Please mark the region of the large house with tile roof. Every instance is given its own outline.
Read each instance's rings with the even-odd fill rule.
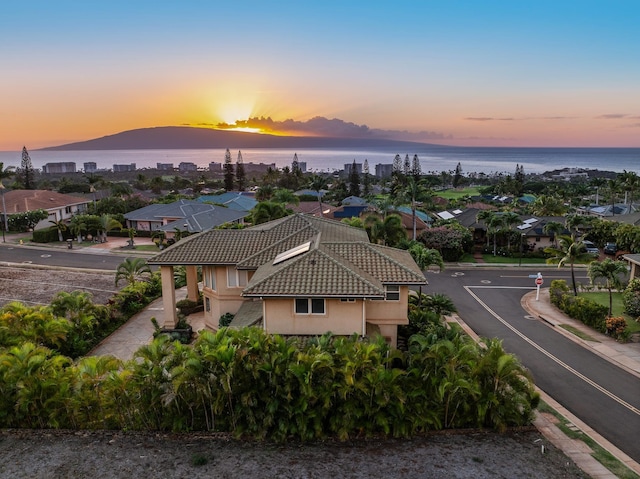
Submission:
[[[59,193],[54,191],[46,190],[11,190],[4,193],[4,200],[6,207],[6,214],[10,215],[38,210],[42,209],[48,212],[48,218],[38,223],[34,229],[48,228],[52,226],[51,221],[57,222],[69,220],[73,215],[86,213],[90,200],[81,197]]]
[[[139,231],[163,231],[171,234],[175,229],[192,233],[205,231],[226,223],[242,223],[244,218],[248,213],[210,204],[203,203],[192,200],[182,199],[168,204],[152,204],[125,214],[126,226]]]
[[[408,324],[407,313],[410,287],[427,284],[425,277],[408,252],[370,243],[366,231],[331,220],[302,214],[295,214],[290,216],[245,229],[212,230],[183,239],[150,259],[148,264],[160,266],[162,276],[165,327],[174,327],[177,321],[173,283],[173,270],[175,266],[187,265],[187,289],[190,300],[198,298],[197,267],[202,267],[202,290],[205,306],[205,324],[208,329],[216,330],[221,316],[228,312],[235,315],[230,327],[259,326],[269,333],[300,336],[317,335],[329,332],[339,335],[358,334],[362,336],[381,335],[392,345],[396,346],[398,325]]]

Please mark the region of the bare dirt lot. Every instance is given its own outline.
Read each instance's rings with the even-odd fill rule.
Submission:
[[[117,289],[114,283],[115,277],[114,273],[79,272],[74,270],[50,269],[31,267],[10,267],[0,266],[0,306],[12,301],[20,301],[27,305],[48,305],[57,292],[63,291],[70,292],[77,290],[85,291],[93,294],[93,303],[105,304]]]
[[[2,431],[0,435],[0,478],[84,478],[91,477],[107,479],[140,477],[197,479],[215,477],[238,478],[451,478],[510,478],[587,478],[584,474],[560,452],[554,448],[537,432],[523,432],[501,435],[489,433],[441,434],[409,440],[367,440],[341,443],[337,442],[273,444],[230,440],[219,436],[191,435],[147,434],[112,432]]]

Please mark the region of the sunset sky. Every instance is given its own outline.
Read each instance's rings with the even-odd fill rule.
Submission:
[[[555,0],[469,1],[458,0],[386,1],[185,1],[135,0],[121,1],[7,0],[0,7],[0,150],[31,149],[90,139],[136,128],[168,125],[270,127],[270,131],[292,134],[373,135],[455,145],[536,146],[640,146],[640,1]]]

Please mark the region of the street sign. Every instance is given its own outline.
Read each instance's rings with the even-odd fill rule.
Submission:
[[[536,277],[535,283],[537,286],[538,284],[538,286],[543,284],[543,278],[539,277],[537,279]]]

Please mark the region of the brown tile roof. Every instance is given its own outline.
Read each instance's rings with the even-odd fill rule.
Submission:
[[[341,257],[373,275],[385,284],[427,284],[426,279],[408,251],[369,243],[332,243],[324,245]]]
[[[74,205],[87,204],[91,201],[75,196],[58,193],[54,191],[44,190],[12,190],[4,192],[4,196],[7,212],[9,214],[21,213],[40,209],[49,210],[62,208]]]
[[[240,264],[243,269],[255,269],[265,262],[273,259],[276,255],[308,240],[322,232],[323,239],[332,240],[368,240],[366,232],[332,220],[297,214],[252,227],[238,230],[212,230],[194,235],[180,241],[153,257],[147,262],[154,264],[178,265],[185,264]]]
[[[148,263],[161,265],[198,264],[235,265],[239,269],[252,269],[256,272],[242,294],[249,297],[274,296],[371,297],[384,297],[384,284],[426,284],[426,279],[407,251],[371,244],[365,231],[333,220],[297,214],[261,225],[241,230],[211,230],[184,239],[150,259]],[[309,249],[273,265],[275,256],[310,241]]]
[[[259,268],[248,285],[243,292],[243,296],[255,296],[259,297],[274,296],[345,297],[384,297],[384,285],[376,278],[323,248],[318,248],[287,261],[275,265],[268,263]]]

